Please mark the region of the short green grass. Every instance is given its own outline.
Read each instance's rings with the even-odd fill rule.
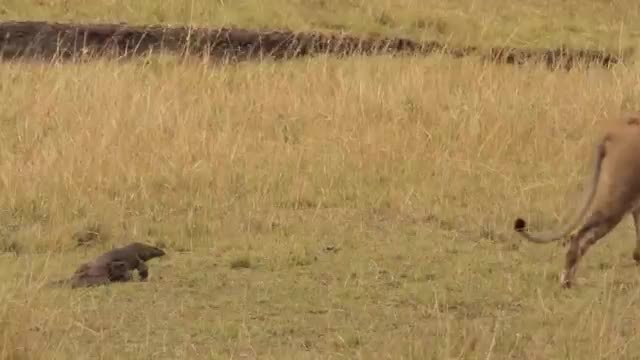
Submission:
[[[316,58],[277,63],[246,63],[224,66],[153,58],[121,63],[98,61],[81,64],[0,64],[0,339],[0,359],[170,359],[183,358],[338,359],[505,359],[619,359],[640,357],[639,273],[630,256],[636,240],[629,219],[595,246],[580,265],[575,289],[560,290],[557,278],[566,250],[558,245],[535,246],[514,235],[511,226],[515,216],[525,216],[535,228],[552,227],[569,215],[589,170],[592,145],[602,125],[623,110],[640,109],[640,72],[638,67],[551,72],[535,66],[516,67],[481,64],[476,59],[424,58]],[[218,3],[219,11],[186,11],[182,2],[104,2],[103,8],[87,2],[25,2],[0,4],[4,18],[77,19],[99,21],[232,23],[317,28],[308,20],[321,18],[320,2],[291,2],[281,14],[277,2]],[[508,2],[452,2],[446,21],[497,10],[492,36],[459,27],[454,36],[461,40],[499,42],[519,25],[545,21],[546,30],[519,33],[531,43],[552,43],[554,37],[586,44],[585,38],[553,31],[572,10],[586,25],[600,21],[607,26],[583,27],[598,44],[616,45],[620,20],[639,12],[628,2],[563,3],[553,12],[540,1],[517,7]],[[47,286],[48,281],[69,276],[78,265],[105,250],[134,240],[164,246],[168,256],[150,261],[150,281],[74,290]],[[346,2],[333,18],[351,30],[378,31],[364,15],[352,24],[345,21],[360,6],[389,9],[390,17],[434,15],[446,5],[426,2],[415,11],[376,1],[366,3]],[[193,1],[193,9],[204,9],[204,2]],[[633,26],[626,23],[623,34],[632,34]],[[387,24],[383,31],[401,31]]]

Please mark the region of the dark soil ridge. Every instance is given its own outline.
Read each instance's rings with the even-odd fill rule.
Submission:
[[[472,55],[479,55],[483,60],[497,63],[518,64],[541,61],[549,67],[570,69],[578,63],[595,64],[607,67],[623,62],[620,57],[597,50],[561,48],[547,49],[492,48],[485,51],[473,46],[454,48],[435,41],[419,42],[404,38],[361,38],[345,34],[326,34],[317,32],[265,31],[231,28],[199,28],[182,26],[170,27],[158,25],[132,26],[125,24],[86,24],[54,23],[31,21],[0,22],[0,59],[5,60],[35,59],[40,60],[60,60],[83,59],[99,56],[125,58],[163,52],[206,56],[217,61],[239,61],[269,58],[278,60],[325,54],[339,56],[393,54],[427,55],[441,53],[457,58]]]

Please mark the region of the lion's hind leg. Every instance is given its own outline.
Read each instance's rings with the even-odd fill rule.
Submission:
[[[561,286],[567,288],[571,287],[573,283],[578,263],[588,250],[592,246],[598,241],[612,230],[621,220],[625,213],[621,211],[619,211],[606,215],[599,211],[595,211],[580,228],[575,235],[569,241],[569,247],[566,254],[565,261],[565,267],[561,275]]]
[[[632,214],[634,222],[636,237],[636,243],[635,248],[633,252],[633,259],[634,259],[636,263],[640,264],[640,209],[637,209],[632,212]]]

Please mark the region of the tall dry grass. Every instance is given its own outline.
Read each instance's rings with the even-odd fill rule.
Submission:
[[[555,276],[563,255],[557,248],[525,245],[509,230],[514,216],[525,215],[536,226],[552,226],[568,213],[586,172],[599,126],[625,109],[640,109],[640,73],[635,69],[550,72],[542,68],[484,65],[474,59],[376,57],[341,60],[322,58],[292,62],[214,66],[154,58],[125,64],[102,62],[60,65],[0,64],[0,224],[6,255],[2,257],[1,357],[6,358],[75,358],[103,356],[189,358],[246,354],[277,358],[327,358],[334,357],[393,358],[506,357],[543,358],[633,355],[638,313],[630,306],[636,297],[634,271],[616,265],[631,260],[628,223],[617,230],[580,264],[578,291],[559,294]],[[90,291],[51,290],[41,285],[48,279],[68,275],[79,262],[102,249],[133,239],[167,246],[171,256],[151,265],[152,282]],[[106,243],[91,250],[74,250],[73,232],[96,224],[107,233]]]
[[[105,63],[49,67],[41,65],[3,65],[0,99],[3,109],[0,172],[0,206],[6,210],[1,215],[21,246],[50,247],[65,243],[71,223],[106,223],[108,228],[179,244],[206,244],[208,237],[229,227],[224,217],[240,217],[271,208],[385,208],[412,213],[418,210],[439,213],[471,229],[483,226],[504,230],[503,220],[521,206],[517,200],[540,200],[561,190],[548,182],[564,181],[559,186],[571,185],[587,156],[594,125],[637,103],[637,78],[626,70],[554,73],[532,68],[526,69],[486,67],[470,61],[445,62],[431,59],[390,60],[378,59],[341,62],[325,59],[286,64],[249,64],[227,67],[186,66],[157,62],[118,66]],[[574,165],[563,169],[555,164],[559,161]],[[176,225],[165,228],[168,219]]]

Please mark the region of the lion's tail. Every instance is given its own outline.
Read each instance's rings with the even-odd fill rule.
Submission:
[[[563,229],[552,232],[532,234],[526,231],[527,224],[525,220],[521,218],[517,218],[514,223],[514,230],[530,241],[536,243],[547,243],[559,240],[570,234],[578,225],[581,222],[590,206],[596,193],[600,176],[602,162],[606,154],[605,147],[608,138],[605,138],[598,146],[596,150],[595,168],[591,183],[588,189],[589,193],[586,197],[579,214],[571,224],[564,227]]]

